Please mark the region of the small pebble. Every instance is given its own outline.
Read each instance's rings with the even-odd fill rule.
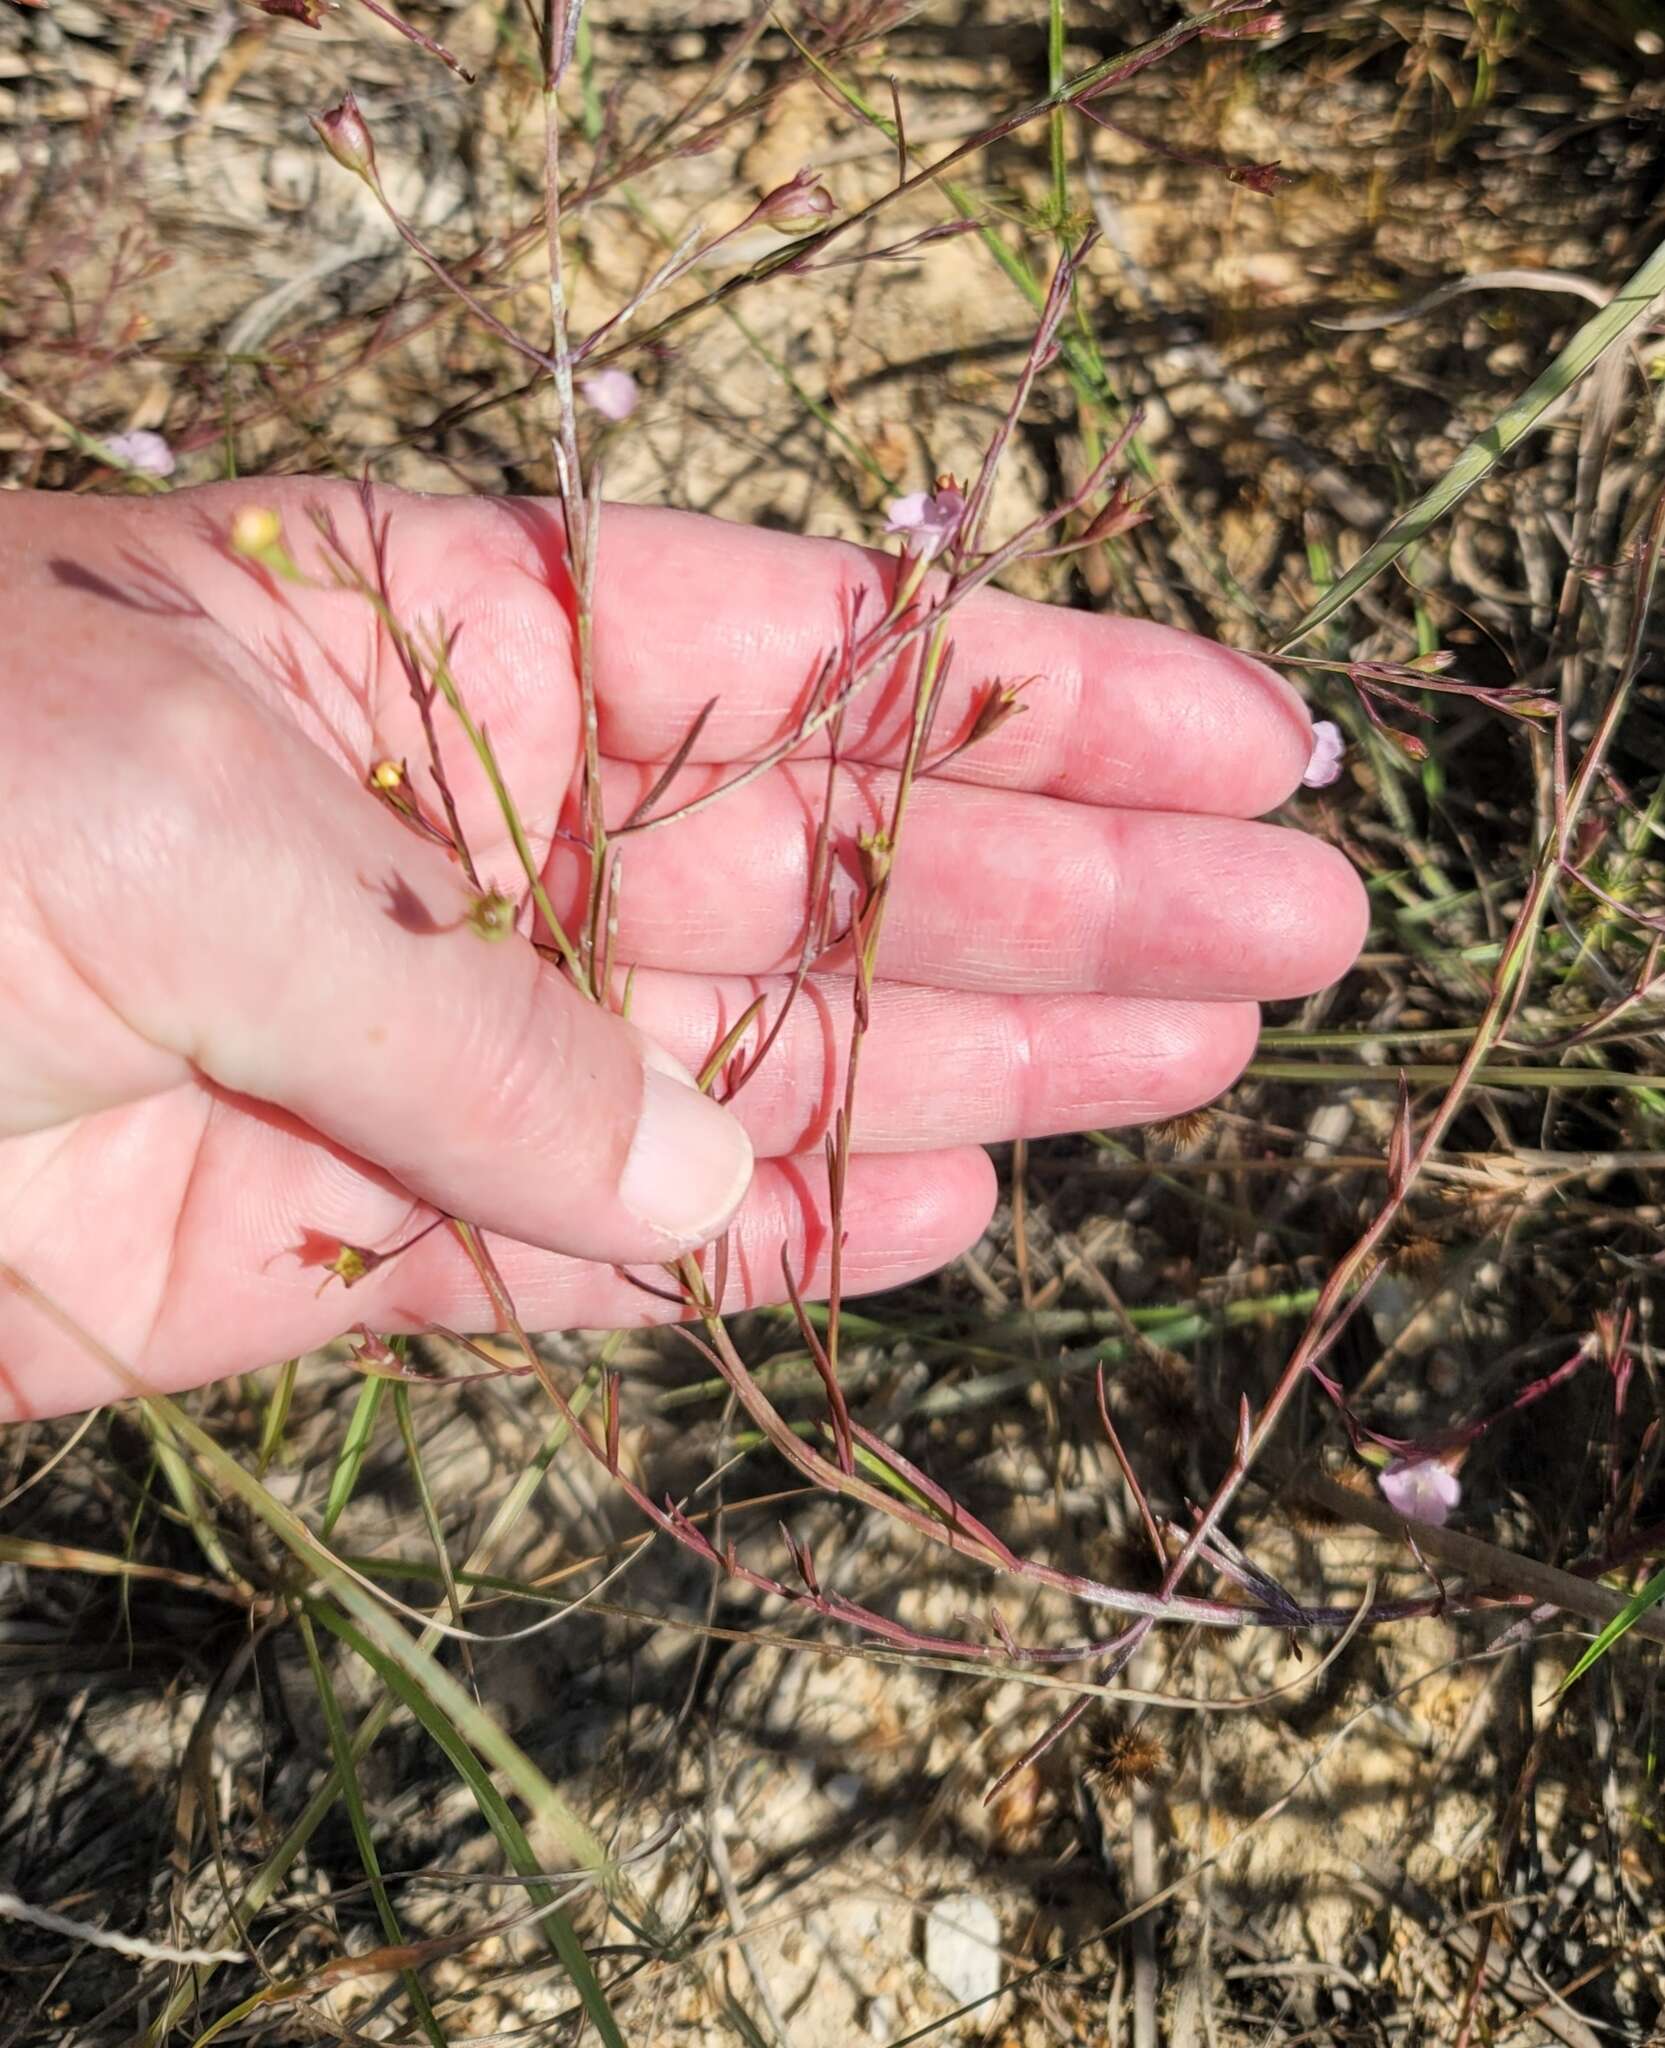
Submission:
[[[865,1788],[862,1780],[857,1774],[839,1773],[828,1778],[822,1787],[825,1797],[842,1813],[853,1813],[862,1800]]]
[[[925,1924],[924,1957],[926,1968],[960,2005],[993,1996],[1001,1982],[1000,1933],[998,1915],[989,1902],[971,1893],[945,1897],[930,1908]]]

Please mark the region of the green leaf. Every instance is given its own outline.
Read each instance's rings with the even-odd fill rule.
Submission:
[[[238,1946],[257,1915],[277,1896],[284,1878],[341,1795],[340,1775],[332,1769],[266,1861],[242,1886],[213,1935],[213,1945]],[[527,1462],[475,1547],[459,1581],[471,1593],[472,1582],[501,1547],[543,1485],[549,1468],[569,1437],[569,1426],[564,1418],[554,1424],[536,1454]],[[159,2048],[199,2002],[216,1965],[197,1965],[185,1973],[159,2016],[143,2036],[143,2048]],[[371,1709],[357,1731],[351,1751],[355,1761],[366,1755],[396,1714],[398,1700],[390,1690]],[[573,1412],[581,1414],[594,1396],[600,1377],[600,1365],[592,1367],[572,1398]],[[216,2029],[241,2020],[269,1994],[261,1992],[216,2023]],[[430,1623],[417,1646],[427,1651],[440,1642],[439,1630]]]
[[[322,1536],[327,1541],[356,1487],[374,1431],[376,1420],[387,1382],[377,1377],[369,1377],[361,1385],[353,1413],[331,1478],[322,1523]]]
[[[467,1785],[514,1869],[524,1877],[536,1877],[542,1868],[516,1816],[496,1788],[467,1739],[427,1692],[373,1646],[353,1624],[325,1602],[308,1600],[308,1611],[369,1663],[381,1679],[429,1733]],[[610,2010],[603,1989],[566,1913],[552,1908],[539,1923],[553,1953],[570,1976],[588,2016],[608,2048],[626,2048],[625,2040]],[[535,1905],[552,1905],[555,1895],[546,1884],[528,1884],[527,1895]]]
[[[385,1941],[392,1947],[404,1947],[405,1936],[385,1884],[374,1844],[362,1791],[345,1723],[307,1611],[303,1608],[295,1612],[312,1678],[323,1710],[350,1823],[362,1865],[370,1887]],[[417,2019],[433,2048],[446,2048],[445,2039],[416,1971],[408,1968],[400,1973]]]
[[[1601,1631],[1584,1652],[1558,1688],[1558,1696],[1565,1693],[1575,1682],[1588,1672],[1641,1617],[1665,1598],[1665,1569],[1660,1569]]]
[[[1455,459],[1438,482],[1386,528],[1355,565],[1329,586],[1280,645],[1280,652],[1294,645],[1352,601],[1373,580],[1444,517],[1541,421],[1545,413],[1611,348],[1626,339],[1642,323],[1665,286],[1665,245],[1663,241],[1607,305],[1586,322],[1532,384]]]

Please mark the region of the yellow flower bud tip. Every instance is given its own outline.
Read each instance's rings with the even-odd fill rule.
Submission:
[[[230,535],[231,546],[235,552],[246,557],[257,558],[281,543],[282,527],[277,513],[267,506],[246,505],[234,515]]]
[[[406,773],[404,762],[389,758],[376,761],[370,772],[370,781],[375,788],[382,791],[394,791],[405,783]]]

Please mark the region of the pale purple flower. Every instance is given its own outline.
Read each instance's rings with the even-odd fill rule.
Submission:
[[[625,370],[613,368],[603,368],[579,380],[579,388],[588,403],[607,420],[617,423],[629,418],[637,406],[640,394],[635,379]]]
[[[886,534],[903,534],[907,554],[928,562],[955,538],[968,510],[963,492],[950,481],[942,481],[934,491],[913,493],[888,502]]]
[[[103,446],[131,469],[148,476],[163,478],[171,476],[175,468],[175,458],[170,446],[162,435],[153,431],[140,429],[106,437]]]
[[[1436,1458],[1418,1459],[1394,1459],[1379,1474],[1379,1486],[1390,1507],[1405,1520],[1443,1526],[1462,1496],[1459,1477]]]
[[[1302,778],[1303,787],[1316,789],[1330,786],[1339,778],[1345,751],[1345,742],[1339,727],[1330,720],[1318,720],[1312,726],[1313,742],[1309,762]]]

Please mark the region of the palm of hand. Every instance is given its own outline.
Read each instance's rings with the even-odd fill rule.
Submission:
[[[0,773],[0,909],[20,939],[0,1009],[0,1256],[150,1385],[173,1388],[305,1350],[360,1320],[380,1329],[493,1327],[486,1291],[451,1232],[439,1230],[344,1294],[319,1275],[338,1245],[398,1245],[442,1209],[481,1222],[529,1326],[632,1324],[673,1312],[610,1263],[657,1255],[626,1182],[644,1086],[638,1038],[582,1006],[520,940],[488,947],[468,923],[475,892],[454,861],[364,793],[373,762],[405,759],[424,811],[440,820],[421,719],[396,647],[361,594],[325,586],[308,508],[324,508],[366,574],[374,560],[358,495],[335,485],[261,486],[313,583],[275,583],[223,544],[243,490],[193,492],[147,508],[37,499],[0,537],[38,669],[1,687],[14,744]],[[1027,712],[920,786],[897,869],[864,1068],[846,1222],[845,1287],[871,1291],[939,1266],[981,1233],[994,1193],[983,1142],[1174,1114],[1225,1087],[1253,1047],[1257,1000],[1315,989],[1346,967],[1363,931],[1362,891],[1340,857],[1300,835],[1244,821],[1288,795],[1307,760],[1306,722],[1291,694],[1251,663],[1157,628],[1040,610],[991,594],[963,607],[941,739],[959,737],[987,683],[1035,678]],[[709,700],[716,702],[661,811],[722,782],[789,732],[813,678],[885,573],[871,556],[682,516],[617,511],[604,518],[596,652],[608,819],[628,816]],[[580,717],[555,523],[541,506],[381,498],[391,615],[455,633],[454,667],[470,713],[487,728],[560,916],[575,921],[587,863],[575,841]],[[682,821],[626,842],[616,959],[635,966],[631,1018],[651,1039],[696,1069],[760,993],[772,1023],[800,954],[825,763],[795,758]],[[734,1101],[760,1161],[734,1228],[729,1303],[779,1298],[781,1247],[810,1290],[825,1277],[828,1217],[820,1156],[849,1042],[849,986],[835,952],[810,980],[768,1058]],[[109,1365],[17,1295],[0,1301],[0,1415],[55,1412],[126,1390]],[[856,830],[884,814],[908,712],[900,673],[851,705],[831,841],[851,900]],[[484,774],[441,704],[440,750],[479,880],[520,894],[520,867]]]

